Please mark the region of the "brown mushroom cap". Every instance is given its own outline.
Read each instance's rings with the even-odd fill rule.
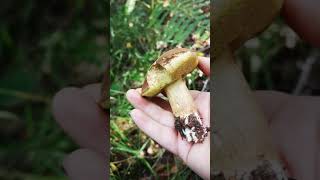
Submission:
[[[151,66],[147,73],[146,78],[142,87],[142,96],[152,97],[156,95],[162,91],[162,89],[179,79],[182,78],[187,74],[193,71],[198,65],[198,61],[196,53],[184,48],[176,48],[166,52],[157,59]]]
[[[229,46],[234,49],[238,48],[239,46],[247,40],[253,37],[258,33],[263,31],[272,21],[277,15],[282,6],[283,0],[218,0],[214,3],[212,21],[212,32],[214,41],[213,50],[213,57],[218,56],[225,47]]]

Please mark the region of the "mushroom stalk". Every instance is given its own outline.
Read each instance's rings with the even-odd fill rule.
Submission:
[[[194,113],[197,113],[197,109],[195,105],[192,97],[183,79],[180,79],[165,88],[165,92],[168,98],[173,114],[177,117],[184,117]]]
[[[183,79],[185,75],[193,71],[197,67],[198,63],[198,59],[196,53],[184,48],[176,48],[166,52],[159,57],[151,66],[147,73],[146,78],[143,84],[142,89],[142,96],[148,97],[152,97],[163,91],[165,91],[172,109],[173,113],[175,117],[175,126],[176,130],[180,133],[181,137],[192,143],[199,143],[203,142],[208,133],[209,128],[203,126],[202,121],[197,111],[197,107],[196,107]]]
[[[183,79],[179,79],[168,86],[164,89],[167,96],[173,113],[175,117],[175,128],[179,131],[180,135],[184,138],[189,142],[196,142],[194,143],[202,142],[207,135],[208,131],[208,128],[203,127],[203,125],[195,104],[191,95]]]
[[[273,179],[278,180],[286,179],[286,176],[273,143],[267,121],[263,113],[257,105],[251,91],[246,82],[240,70],[235,63],[232,53],[226,49],[213,63],[213,75],[214,79],[213,84],[215,94],[213,100],[214,107],[213,116],[214,120],[213,149],[213,168],[214,172],[213,177],[223,174],[226,179],[232,178],[237,179]]]

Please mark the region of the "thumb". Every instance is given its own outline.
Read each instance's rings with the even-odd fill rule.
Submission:
[[[198,57],[199,62],[198,66],[199,68],[205,75],[210,76],[210,58],[206,57]]]
[[[106,161],[103,156],[95,152],[88,149],[80,149],[73,152],[65,158],[63,164],[64,170],[65,170],[68,177],[72,180],[78,180],[97,179],[106,179],[107,178],[108,170]]]

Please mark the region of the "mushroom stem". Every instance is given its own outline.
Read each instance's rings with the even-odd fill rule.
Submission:
[[[192,97],[183,79],[180,79],[166,87],[165,90],[167,96],[172,109],[173,113],[176,117],[183,117],[193,113],[197,113],[197,109],[195,105]]]
[[[216,59],[214,59],[212,72],[214,78],[213,85],[215,93],[213,99],[214,109],[213,114],[214,121],[213,156],[212,154],[214,164],[213,169],[215,174],[223,173],[226,179],[232,178],[237,179],[241,179],[241,177],[248,177],[248,179],[260,179],[262,176],[271,179],[286,179],[285,173],[278,157],[278,154],[273,143],[267,121],[264,115],[257,105],[251,91],[246,82],[241,72],[235,63],[232,53],[227,49]]]
[[[199,142],[203,142],[205,136],[207,136],[208,128],[203,127],[203,124],[197,110],[197,108],[189,91],[183,79],[179,79],[173,83],[168,86],[164,89],[169,101],[173,113],[175,117],[175,128],[179,131],[180,135],[184,138],[189,142],[193,142],[197,143]]]

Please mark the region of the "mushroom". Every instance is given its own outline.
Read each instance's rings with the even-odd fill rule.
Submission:
[[[192,143],[202,143],[207,135],[210,128],[204,127],[192,97],[185,83],[184,78],[185,75],[193,71],[198,66],[198,59],[196,53],[184,48],[176,48],[166,52],[157,59],[151,66],[147,73],[146,78],[142,87],[142,96],[149,97],[155,96],[161,92],[164,91],[167,97],[173,113],[175,117],[175,128],[180,133],[181,137]]]
[[[213,35],[213,50],[211,54],[213,58],[212,72],[214,80],[213,83],[214,97],[211,102],[213,102],[213,145],[211,151],[212,162],[211,173],[211,177],[229,179],[280,179],[287,179],[286,173],[278,156],[278,152],[275,145],[272,140],[267,120],[261,109],[257,105],[252,93],[240,69],[236,64],[233,52],[236,49],[245,41],[253,37],[258,33],[263,31],[272,21],[276,17],[282,6],[282,0],[216,0],[213,4],[213,12],[211,22],[211,32]]]

